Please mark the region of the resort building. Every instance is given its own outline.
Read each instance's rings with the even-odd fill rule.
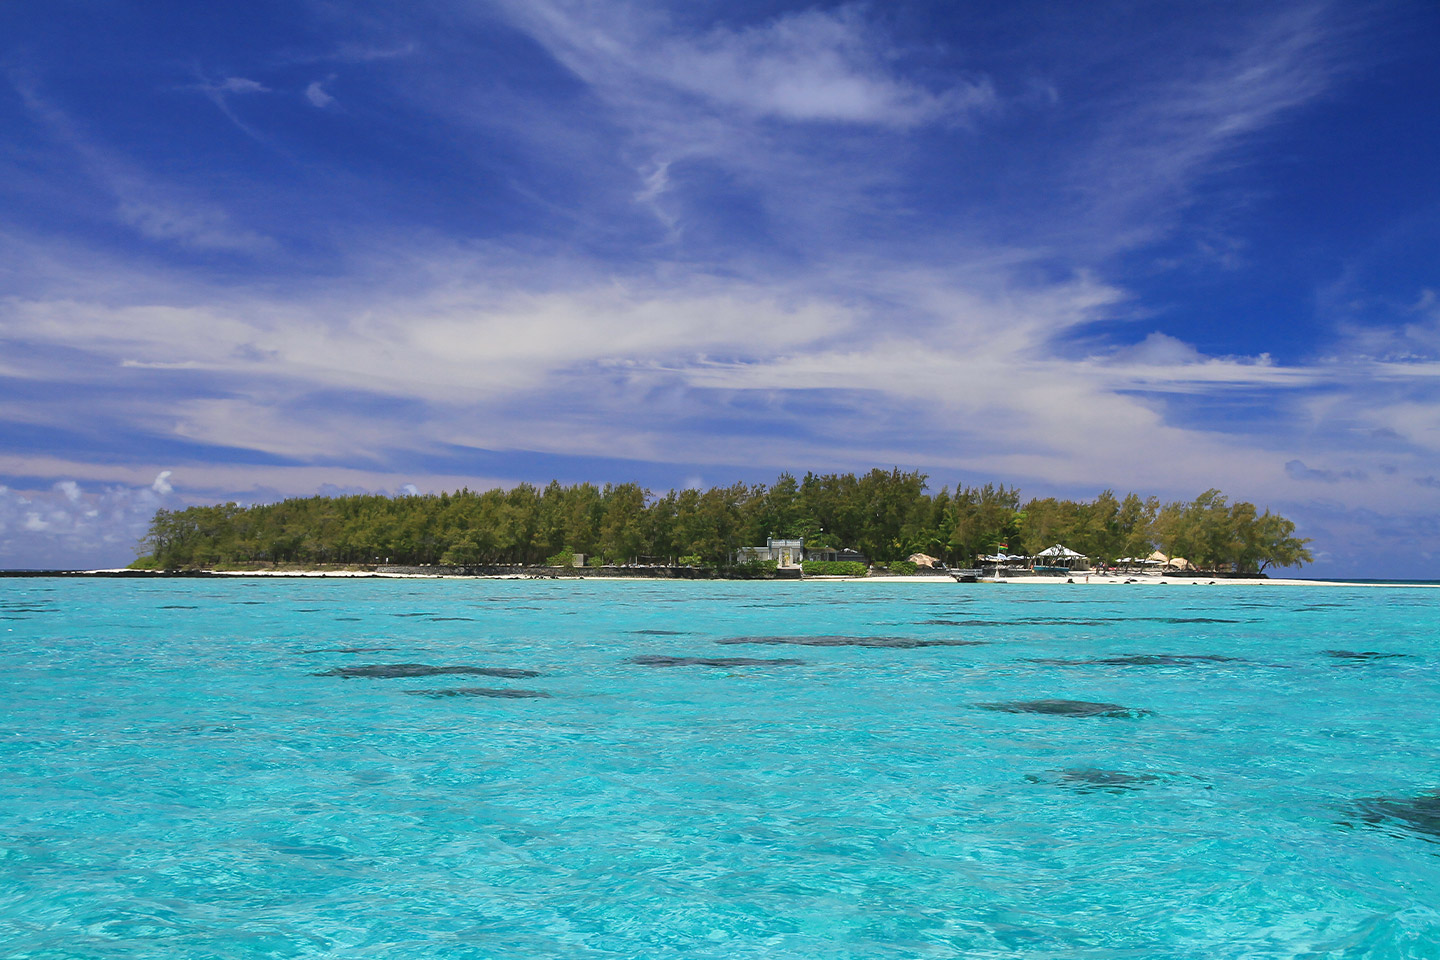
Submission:
[[[798,567],[805,556],[803,538],[791,539],[768,538],[765,546],[742,547],[737,550],[736,563],[775,561],[780,568]]]
[[[823,548],[823,549],[806,550],[805,559],[810,560],[836,562],[836,561],[869,563],[868,558],[861,552],[850,549],[843,549]]]

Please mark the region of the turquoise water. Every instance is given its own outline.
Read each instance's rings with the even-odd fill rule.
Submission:
[[[1408,588],[1048,587],[942,584],[0,579],[0,955],[7,958],[270,957],[494,958],[1388,958],[1440,956],[1440,591]],[[402,664],[537,672],[541,675],[344,676],[344,670]],[[649,657],[803,661],[719,666],[632,663]],[[1056,699],[1099,703],[1121,716],[1025,712],[1087,708],[1022,704]],[[441,695],[454,690],[522,691],[549,696]]]

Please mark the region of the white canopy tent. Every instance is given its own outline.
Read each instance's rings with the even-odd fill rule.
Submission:
[[[1077,562],[1087,560],[1086,555],[1072,550],[1060,544],[1056,544],[1051,547],[1037,553],[1034,557],[1037,569],[1042,567],[1049,568],[1061,568],[1068,569],[1074,567]]]

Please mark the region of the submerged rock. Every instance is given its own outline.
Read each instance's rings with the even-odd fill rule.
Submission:
[[[932,647],[984,645],[987,641],[943,639],[928,640],[900,637],[825,636],[750,636],[718,639],[716,643],[729,645],[736,644],[791,645],[825,647],[861,647],[906,649]]]
[[[407,695],[422,696],[430,698],[479,697],[510,699],[539,698],[550,698],[551,694],[542,691],[515,689],[466,687],[462,688],[434,689],[415,689],[401,691]]]
[[[644,655],[631,658],[628,662],[639,665],[661,667],[684,666],[734,667],[747,666],[793,666],[804,665],[805,661],[797,659],[764,659],[739,657],[727,658],[680,657],[657,655]]]
[[[1025,780],[1033,783],[1056,782],[1082,793],[1099,792],[1122,793],[1135,791],[1146,785],[1160,782],[1165,778],[1152,774],[1134,774],[1121,771],[1087,768],[1068,768],[1057,772],[1051,777],[1028,775]]]
[[[315,676],[337,676],[347,678],[378,678],[385,679],[457,674],[464,675],[476,675],[509,678],[524,678],[542,676],[538,671],[509,668],[484,667],[464,665],[445,666],[406,663],[395,664],[366,665],[350,667],[338,667],[331,670],[311,674]]]
[[[1324,650],[1324,654],[1333,658],[1347,660],[1353,662],[1367,662],[1386,659],[1408,658],[1408,654],[1392,652],[1333,650],[1332,650]]]
[[[989,627],[1010,627],[1026,625],[1039,626],[1098,626],[1115,623],[1134,623],[1147,622],[1171,624],[1236,624],[1244,621],[1203,617],[1103,617],[1091,618],[1069,617],[1016,617],[1002,620],[971,619],[967,620],[924,620],[923,624],[938,625]]]
[[[1357,818],[1362,823],[1373,826],[1395,826],[1431,842],[1440,842],[1440,790],[1416,797],[1410,798],[1379,797],[1362,799],[1356,802],[1355,807]]]
[[[1014,701],[978,704],[982,709],[1011,713],[1028,713],[1057,716],[1131,718],[1150,715],[1151,711],[1135,709],[1112,703],[1057,699],[1043,699],[1030,701]]]
[[[1102,665],[1175,666],[1182,666],[1200,662],[1243,662],[1238,658],[1216,655],[1131,655],[1101,658],[1077,659],[1049,658],[1032,658],[1028,662],[1050,665],[1067,666]]]

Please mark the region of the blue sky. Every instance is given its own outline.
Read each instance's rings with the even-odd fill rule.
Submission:
[[[652,487],[770,480],[779,471],[921,468],[935,486],[1004,480],[1028,495],[1093,496],[1105,487],[1185,500],[1212,486],[1291,516],[1314,541],[1314,576],[1440,576],[1440,60],[1440,8],[1429,2],[628,3],[537,1],[204,3],[61,2],[0,4],[0,568],[125,563],[155,507],[349,490],[424,491],[550,480],[639,481]]]

